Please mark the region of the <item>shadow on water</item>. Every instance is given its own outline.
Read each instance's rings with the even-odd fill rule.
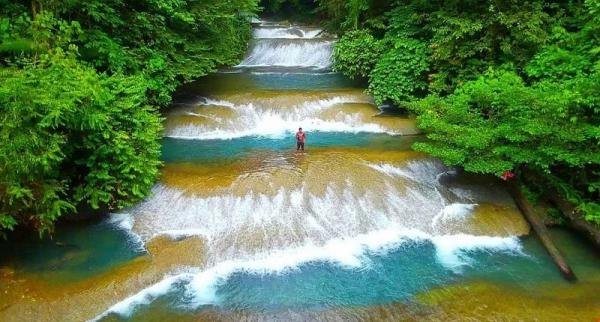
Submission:
[[[144,250],[133,243],[129,235],[124,231],[105,221],[101,221],[92,224],[86,223],[62,225],[58,227],[52,239],[48,238],[40,239],[36,236],[23,237],[0,243],[0,267],[7,267],[31,275],[37,275],[52,284],[57,284],[82,280],[110,270],[143,254]]]

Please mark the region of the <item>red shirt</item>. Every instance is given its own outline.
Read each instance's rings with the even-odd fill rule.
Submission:
[[[305,139],[306,137],[305,132],[297,132],[296,134],[296,138],[299,143],[305,143]]]

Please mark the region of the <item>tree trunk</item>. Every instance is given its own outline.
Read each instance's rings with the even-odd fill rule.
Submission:
[[[599,227],[593,223],[586,221],[580,211],[578,211],[574,205],[561,193],[555,188],[549,185],[545,185],[549,187],[545,192],[545,196],[561,211],[566,218],[569,227],[579,232],[592,242],[596,249],[600,250],[600,227]],[[529,181],[533,181],[544,182],[540,176],[530,171],[524,172],[525,178]]]
[[[36,0],[32,0],[31,2],[32,16],[33,21],[37,15]]]
[[[517,182],[513,182],[509,185],[509,189],[518,207],[524,215],[537,235],[539,237],[548,253],[551,257],[564,277],[570,281],[575,281],[576,277],[574,273],[563,257],[559,250],[554,244],[546,227],[541,220],[536,210],[522,192]]]
[[[600,228],[594,224],[585,220],[582,214],[578,211],[574,205],[555,189],[552,188],[547,191],[546,195],[558,208],[568,220],[568,225],[573,229],[579,232],[592,242],[595,247],[600,250]]]

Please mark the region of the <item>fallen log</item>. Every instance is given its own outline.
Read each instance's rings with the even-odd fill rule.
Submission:
[[[600,229],[594,224],[585,220],[582,214],[577,210],[575,206],[557,191],[553,189],[548,189],[547,195],[550,201],[555,204],[557,208],[561,211],[568,221],[568,225],[573,229],[579,232],[594,244],[597,249],[600,249]]]
[[[537,211],[525,196],[516,182],[509,183],[509,189],[517,205],[541,241],[546,250],[551,257],[565,279],[570,281],[574,281],[577,279],[574,273],[552,240],[548,230],[542,221]]]
[[[559,209],[567,220],[567,225],[574,230],[575,230],[592,242],[596,249],[600,250],[600,227],[592,223],[585,220],[583,214],[561,193],[555,188],[549,185],[546,185],[546,189],[544,196]],[[524,173],[526,180],[544,182],[542,178],[530,171]]]

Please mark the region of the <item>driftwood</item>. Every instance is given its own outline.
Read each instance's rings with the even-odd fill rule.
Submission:
[[[577,231],[590,240],[597,249],[600,249],[600,227],[598,227],[594,224],[585,220],[582,214],[578,211],[574,205],[555,189],[548,189],[547,194],[546,194],[548,198],[563,214],[567,218],[568,224],[571,228]]]
[[[600,249],[600,227],[599,227],[593,223],[586,221],[580,211],[578,211],[574,205],[561,193],[555,188],[548,185],[547,186],[544,196],[560,210],[567,220],[567,225],[572,229],[577,231],[587,238],[599,251]],[[526,181],[527,180],[543,182],[543,178],[530,171],[524,173]]]
[[[518,207],[524,215],[537,235],[562,274],[568,281],[576,281],[576,276],[552,240],[548,231],[537,211],[531,204],[527,198],[524,195],[517,183],[511,183],[509,186],[510,191]]]

